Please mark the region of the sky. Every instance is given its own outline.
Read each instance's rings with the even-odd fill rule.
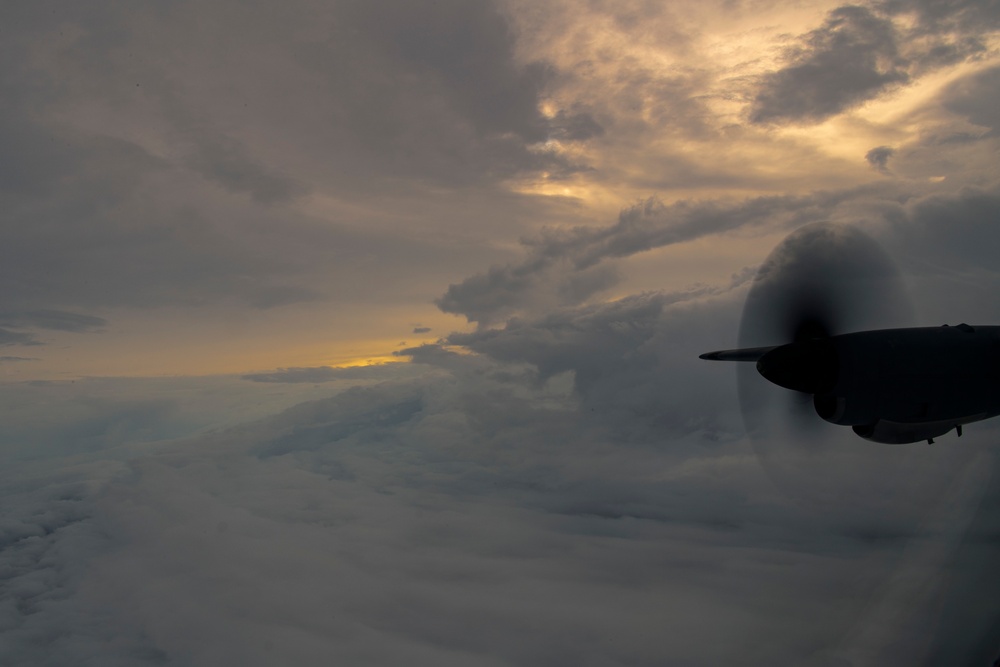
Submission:
[[[834,2],[587,0],[290,0],[286,2],[38,2],[0,6],[0,663],[51,665],[396,665],[774,665],[989,664],[1000,655],[999,425],[987,420],[923,446],[882,447],[829,428],[814,452],[799,456],[788,433],[746,434],[733,367],[698,360],[700,352],[736,346],[743,308],[757,269],[788,234],[815,222],[859,230],[891,257],[905,291],[871,312],[891,325],[1000,324],[1000,4],[985,0]]]

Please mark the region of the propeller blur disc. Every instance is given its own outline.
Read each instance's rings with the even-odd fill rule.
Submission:
[[[829,424],[816,416],[810,396],[775,386],[759,375],[752,364],[739,364],[738,381],[741,408],[751,443],[768,476],[782,491],[814,510],[833,515],[856,510],[879,520],[917,519],[960,462],[954,446],[929,447],[920,443],[899,448],[862,440],[848,428]],[[820,223],[799,228],[774,249],[760,268],[746,300],[739,335],[739,348],[767,346],[864,330],[913,326],[914,311],[901,278],[891,259],[874,240],[857,227]]]

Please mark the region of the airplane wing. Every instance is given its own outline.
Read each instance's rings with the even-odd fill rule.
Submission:
[[[709,352],[699,355],[699,358],[707,360],[727,361],[756,362],[765,354],[779,346],[768,346],[770,347],[747,348],[740,349],[724,350]]]

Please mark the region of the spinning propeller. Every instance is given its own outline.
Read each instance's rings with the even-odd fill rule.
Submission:
[[[898,272],[886,252],[860,229],[844,225],[814,224],[802,227],[781,242],[760,267],[745,304],[738,337],[740,348],[704,353],[702,359],[737,362],[740,405],[750,440],[769,477],[788,494],[837,511],[851,504],[879,512],[919,512],[922,497],[935,495],[938,484],[965,456],[929,448],[902,457],[875,443],[901,444],[928,441],[1000,412],[1000,327],[912,327],[914,312]]]

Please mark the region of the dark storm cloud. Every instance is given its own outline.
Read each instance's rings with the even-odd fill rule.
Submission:
[[[893,22],[861,6],[842,6],[830,12],[824,25],[805,36],[801,45],[791,52],[787,66],[765,77],[752,105],[750,119],[756,123],[823,119],[876,96],[891,86],[907,82],[909,77],[899,56]]]
[[[894,148],[887,146],[878,146],[868,151],[865,156],[866,161],[876,170],[882,173],[889,173],[888,164],[889,160],[895,152]]]

